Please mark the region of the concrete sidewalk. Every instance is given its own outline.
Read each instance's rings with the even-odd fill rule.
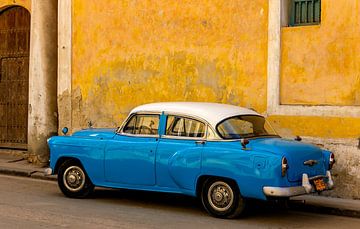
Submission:
[[[0,174],[12,175],[19,176],[34,178],[38,179],[51,180],[55,181],[57,180],[56,176],[45,176],[44,169],[46,169],[41,167],[30,163],[24,158],[26,154],[27,153],[23,151],[13,150],[0,149]]]
[[[288,208],[295,211],[302,211],[318,213],[323,214],[328,214],[360,218],[360,200],[345,199],[320,196],[316,195],[305,195],[292,198],[291,199],[288,205]],[[50,180],[55,181],[57,180],[57,176],[45,176],[44,171],[45,168],[37,166],[27,162],[24,158],[26,152],[12,150],[8,150],[0,149],[0,174],[28,177],[30,178]]]

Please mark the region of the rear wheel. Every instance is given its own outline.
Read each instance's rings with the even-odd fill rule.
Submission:
[[[84,198],[88,196],[93,192],[94,186],[90,180],[82,166],[77,162],[73,160],[67,160],[59,167],[58,174],[58,184],[60,188],[64,195],[68,197],[75,198]]]
[[[241,196],[238,188],[235,182],[229,181],[224,179],[216,178],[211,178],[204,182],[202,189],[201,197],[203,205],[207,212],[216,217],[225,218],[235,218],[239,216],[243,213],[245,205],[245,201]]]

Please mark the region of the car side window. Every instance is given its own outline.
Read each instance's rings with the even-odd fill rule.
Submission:
[[[199,121],[193,119],[176,116],[169,115],[167,118],[166,133],[166,135],[171,136],[177,136],[188,137],[201,138],[205,136],[205,124]]]
[[[158,133],[159,119],[159,115],[135,115],[130,118],[130,119],[125,126],[123,130],[123,133],[138,135],[157,135]]]

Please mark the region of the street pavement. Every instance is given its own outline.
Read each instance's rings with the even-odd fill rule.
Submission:
[[[72,199],[64,197],[57,186],[56,182],[12,176],[0,175],[0,228],[198,228],[316,228],[360,228],[360,219],[356,218],[283,210],[277,207],[259,204],[250,208],[247,215],[240,219],[226,220],[210,217],[202,208],[197,200],[186,196],[147,192],[106,189],[97,189],[92,197],[87,199]]]
[[[287,209],[310,213],[316,213],[342,216],[347,216],[360,218],[360,200],[333,198],[322,196],[320,196],[316,195],[305,195],[292,198]],[[26,152],[10,150],[0,149],[0,174],[32,178],[55,182],[57,179],[56,175],[50,176],[45,176],[44,172],[44,168],[27,162],[24,158]],[[255,202],[250,205],[258,207],[255,211],[261,211],[264,203]],[[142,195],[150,195],[147,193],[143,193]],[[266,206],[268,210],[270,206]]]

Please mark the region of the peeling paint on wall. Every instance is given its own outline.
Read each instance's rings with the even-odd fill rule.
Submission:
[[[322,7],[321,24],[317,25],[309,26],[283,27],[281,34],[282,38],[281,67],[281,104],[329,105],[350,106],[360,106],[360,83],[359,85],[360,71],[360,5],[358,0],[337,1],[321,0]]]
[[[73,109],[73,115],[85,120],[73,122],[75,129],[83,127],[87,120],[93,119],[94,126],[117,126],[132,108],[143,103],[162,101],[207,101],[227,103],[255,108],[261,112],[266,110],[266,61],[267,39],[267,0],[247,1],[224,1],[214,2],[209,0],[195,1],[124,1],[90,2],[82,0],[76,0],[73,4],[73,28],[73,88],[81,93],[82,109]],[[256,13],[240,9],[254,9]],[[257,21],[256,26],[251,22]]]

